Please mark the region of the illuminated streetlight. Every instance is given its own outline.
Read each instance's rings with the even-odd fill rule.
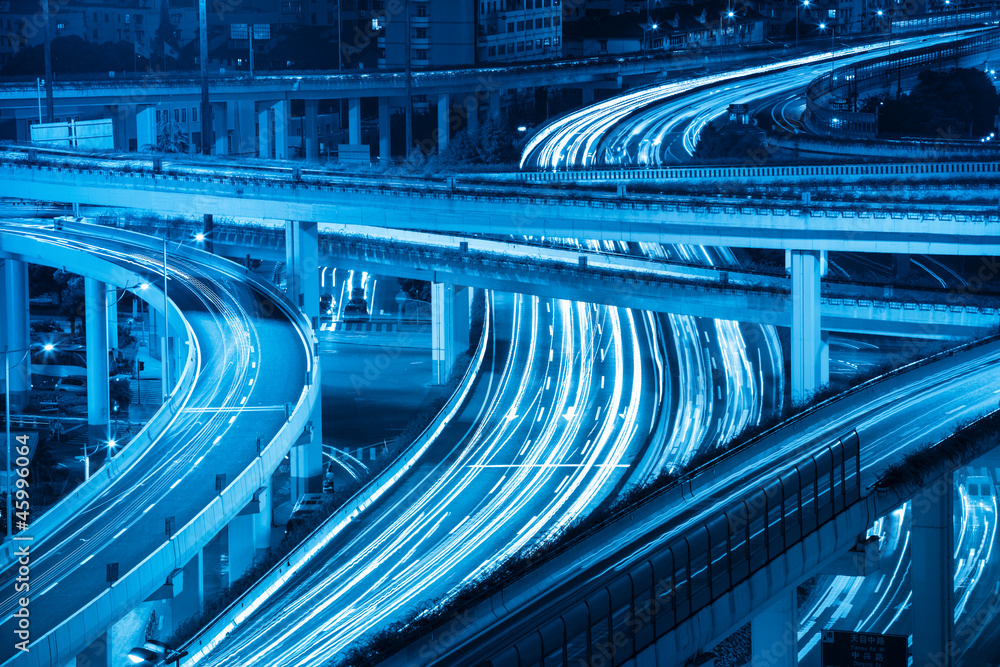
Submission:
[[[199,232],[200,233],[196,233],[195,238],[196,242],[201,242],[205,240],[205,236],[204,234]]]
[[[799,41],[799,10],[800,6],[803,7],[808,8],[811,0],[803,0],[801,4],[796,3],[795,26],[795,34],[796,32],[795,43],[796,47],[798,47]]]

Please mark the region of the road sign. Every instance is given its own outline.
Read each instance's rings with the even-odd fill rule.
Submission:
[[[824,630],[822,646],[822,667],[908,667],[908,636]]]

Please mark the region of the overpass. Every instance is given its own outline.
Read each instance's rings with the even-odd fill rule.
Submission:
[[[403,233],[346,226],[339,231],[320,230],[318,260],[323,265],[427,281],[662,312],[780,326],[791,326],[789,278],[730,269],[669,263],[640,257],[561,247],[548,247],[411,232]],[[826,282],[826,295],[821,298],[822,330],[937,339],[969,337],[1000,322],[1000,301],[993,307],[973,304],[960,293],[943,293],[917,289],[892,291],[893,297],[887,300],[885,286],[856,286]],[[215,252],[235,259],[246,255],[279,262],[286,259],[285,231],[272,226],[213,223],[210,234]],[[193,236],[206,230],[196,224],[180,231],[175,223],[121,222],[126,228],[159,237]]]
[[[448,606],[422,635],[379,647],[379,664],[388,667],[419,662],[515,666],[564,659],[566,664],[663,665],[695,664],[699,653],[751,621],[755,664],[796,665],[796,587],[811,576],[848,567],[863,572],[866,558],[861,543],[870,524],[912,498],[915,516],[910,545],[913,568],[913,666],[958,664],[963,646],[954,640],[952,470],[993,447],[951,448],[917,476],[892,477],[885,471],[920,446],[941,442],[959,425],[984,414],[996,414],[995,393],[982,389],[996,385],[1000,344],[993,340],[943,353],[828,400],[686,476],[559,547],[525,560],[520,574],[472,598],[468,604]]]
[[[271,169],[228,169],[221,174],[179,162],[172,163],[170,171],[157,170],[153,160],[27,156],[10,150],[0,164],[0,196],[85,205],[153,210],[160,214],[211,214],[217,217],[305,222],[309,257],[318,253],[316,223],[348,223],[374,227],[446,233],[458,235],[531,236],[736,247],[786,249],[790,254],[792,306],[792,397],[802,399],[822,383],[824,358],[820,306],[822,252],[834,250],[881,253],[987,256],[1000,254],[1000,237],[993,225],[1000,221],[996,207],[950,203],[899,203],[875,201],[823,201],[603,193],[565,188],[556,189],[533,185],[392,184],[320,177],[303,180],[301,174],[277,175]],[[988,167],[1000,172],[1000,161]]]
[[[80,489],[16,535],[6,548],[5,594],[0,601],[0,625],[8,638],[20,629],[28,651],[17,650],[12,640],[0,650],[2,664],[36,666],[64,664],[82,655],[93,663],[111,664],[130,647],[113,646],[111,628],[131,610],[149,600],[170,600],[176,622],[184,619],[203,605],[204,546],[222,532],[233,581],[253,562],[255,550],[270,542],[271,475],[291,449],[293,482],[303,487],[321,480],[321,457],[310,433],[317,429],[319,376],[313,334],[308,322],[273,287],[248,276],[234,264],[192,249],[129,232],[73,223],[57,233],[48,225],[6,223],[0,235],[0,253],[8,264],[35,263],[73,269],[87,276],[87,314],[91,361],[108,358],[99,332],[107,332],[105,284],[145,293],[153,308],[171,307],[170,334],[164,333],[163,355],[183,360],[167,402],[148,427]],[[25,549],[30,550],[30,608],[15,591],[16,563],[25,564]],[[107,416],[107,370],[103,369],[104,408],[89,412],[91,419]],[[28,308],[13,292],[6,301],[8,309]],[[101,396],[96,373],[87,398]],[[264,354],[264,348],[283,350],[283,355]],[[170,289],[163,285],[166,270]]]

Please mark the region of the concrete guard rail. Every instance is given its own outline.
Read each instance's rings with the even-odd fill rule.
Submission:
[[[666,506],[688,511],[696,489],[708,491],[723,474],[752,469],[750,459],[768,449],[771,440],[806,428],[803,420],[849,395],[867,401],[879,398],[878,381],[986,343],[997,344],[995,335],[909,364],[827,400],[778,425],[731,453],[690,473],[681,481],[645,499],[634,507],[575,539],[570,546],[542,559],[530,576],[520,576],[474,606],[452,612],[453,622],[414,641],[378,664],[388,667],[456,658],[453,647],[474,644],[475,655],[460,654],[469,664],[534,665],[559,646],[571,664],[614,654],[614,664],[623,664],[653,644],[662,664],[680,664],[697,650],[743,624],[757,606],[798,584],[808,575],[854,545],[866,526],[897,508],[918,491],[864,487],[857,432],[850,433],[782,460],[770,481],[725,504],[718,512],[683,528],[684,517],[656,532],[657,538],[630,554],[628,564],[601,562],[602,580],[593,584],[580,562],[580,554],[601,553],[621,534],[649,530],[650,521],[660,521]],[[503,623],[503,645],[484,650],[491,628]],[[947,471],[937,470],[919,488],[931,489]],[[635,610],[647,612],[640,623],[633,623]],[[967,455],[964,463],[983,452]],[[778,563],[772,572],[765,566]]]
[[[827,179],[838,181],[894,181],[904,176],[908,181],[918,179],[942,179],[995,180],[1000,178],[1000,159],[975,161],[935,161],[813,165],[682,167],[635,169],[607,169],[519,172],[497,174],[494,179],[538,183],[577,182],[706,182],[711,181],[770,182],[774,183],[812,181]]]
[[[111,482],[142,459],[152,444],[169,429],[179,411],[183,408],[195,386],[198,350],[193,333],[182,312],[170,301],[171,314],[170,319],[171,328],[187,341],[188,353],[178,382],[160,408],[120,453],[109,461],[86,481],[77,487],[19,534],[29,538],[36,547],[74,515],[106,489]],[[105,260],[94,257],[84,252],[4,232],[0,237],[0,251],[6,255],[16,255],[34,263],[58,267],[73,266],[89,266],[86,275],[119,286],[146,282],[146,277]],[[150,282],[149,288],[134,293],[153,308],[162,312],[164,305],[163,292]],[[7,541],[0,552],[3,563],[8,565],[14,562],[14,542]],[[89,225],[73,226],[72,231],[88,234],[100,229]],[[147,245],[150,238],[133,233],[128,239]]]
[[[166,580],[169,574],[182,567],[243,509],[282,461],[305,427],[318,400],[321,378],[315,373],[317,346],[310,323],[276,287],[245,273],[242,268],[229,261],[195,249],[183,247],[174,252],[215,268],[230,277],[248,282],[256,289],[270,296],[296,327],[307,351],[307,372],[302,392],[286,422],[253,462],[231,482],[199,513],[170,537],[155,551],[74,614],[33,643],[29,653],[20,653],[10,664],[19,667],[46,667],[68,662],[120,618],[120,610],[133,608],[141,603]]]
[[[475,354],[459,385],[444,407],[414,441],[386,468],[360,490],[318,527],[290,554],[275,566],[250,589],[217,616],[210,624],[181,648],[189,652],[189,656],[181,663],[182,667],[195,665],[273,594],[327,544],[416,464],[450,421],[465,404],[485,357],[490,328],[490,309],[487,303],[482,335]]]

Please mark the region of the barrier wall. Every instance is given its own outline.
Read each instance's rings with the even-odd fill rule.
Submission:
[[[67,663],[129,610],[140,604],[163,583],[171,572],[182,567],[245,507],[259,488],[265,484],[304,429],[318,400],[320,378],[314,373],[316,348],[310,324],[275,287],[245,274],[241,268],[213,255],[189,248],[179,248],[176,253],[206,263],[236,279],[251,283],[255,289],[271,298],[296,328],[307,351],[307,381],[287,421],[256,458],[200,512],[186,524],[177,530],[155,551],[61,624],[33,642],[30,652],[17,655],[10,665],[37,667]],[[135,233],[119,230],[103,230],[113,235],[131,235]]]
[[[490,328],[490,311],[488,306],[482,336],[473,359],[456,391],[431,423],[391,464],[318,527],[290,554],[270,571],[253,587],[228,607],[205,629],[181,648],[191,655],[180,664],[184,667],[195,665],[301,568],[365,509],[380,497],[414,465],[465,403],[480,369],[485,356]]]

